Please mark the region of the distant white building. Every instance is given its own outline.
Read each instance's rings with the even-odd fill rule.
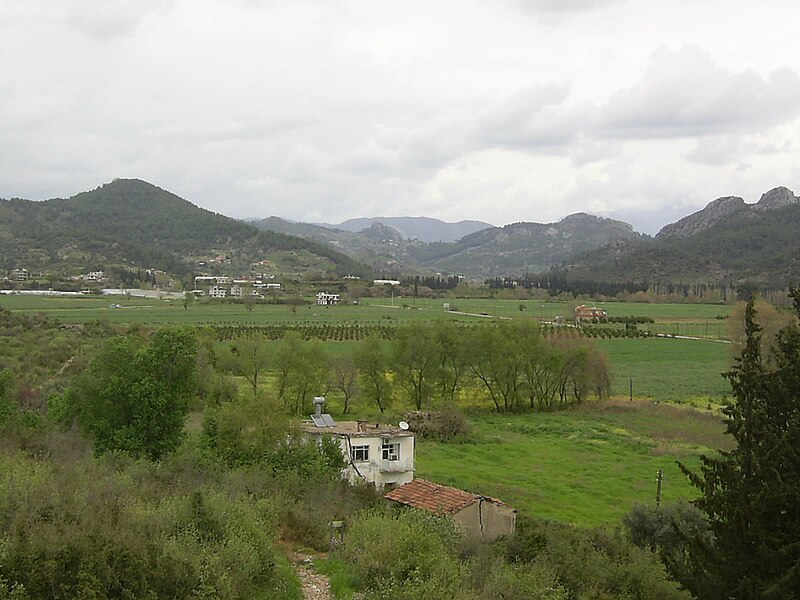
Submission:
[[[340,294],[331,294],[324,292],[319,292],[316,296],[316,305],[327,306],[338,305],[340,301]]]
[[[373,284],[378,285],[387,285],[396,286],[400,285],[400,281],[398,280],[380,279],[375,279],[374,281],[373,279]]]
[[[96,271],[88,272],[84,277],[84,281],[90,281],[95,282],[104,280],[106,277],[104,271],[100,270],[101,271]]]
[[[215,285],[208,289],[208,296],[212,298],[226,298],[228,294],[228,289],[217,285]]]
[[[24,268],[17,268],[12,270],[11,269],[10,279],[13,281],[24,281],[28,280],[30,276],[28,270]]]

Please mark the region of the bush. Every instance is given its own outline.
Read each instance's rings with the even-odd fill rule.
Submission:
[[[36,460],[19,455],[0,458],[0,598],[34,598],[242,598],[247,597],[300,598],[296,583],[288,575],[273,545],[279,512],[273,499],[227,488],[226,480],[212,481],[219,476],[205,470],[194,456],[159,465],[111,454],[101,462],[88,458],[75,462],[58,463],[47,460]],[[210,477],[214,486],[202,482]]]
[[[466,569],[456,556],[460,535],[452,521],[420,511],[410,510],[371,510],[363,513],[354,520],[349,528],[343,552],[344,559],[351,563],[360,589],[365,590],[367,599],[391,597],[412,600],[448,600],[465,597]]]
[[[704,514],[692,504],[683,502],[665,505],[661,508],[639,504],[635,505],[631,511],[623,517],[623,525],[627,530],[631,540],[636,546],[657,552],[672,577],[688,589],[696,589],[701,574],[696,571],[696,567],[689,557],[691,540],[701,540],[708,547],[712,546],[713,537]]]
[[[405,420],[409,423],[411,430],[421,437],[441,441],[449,441],[468,438],[470,432],[469,423],[462,411],[456,407],[451,407],[442,411],[434,412],[415,411],[404,415]]]
[[[507,559],[512,563],[534,565],[551,570],[570,593],[570,597],[583,598],[621,597],[639,600],[653,600],[689,598],[689,594],[680,590],[677,584],[669,578],[657,556],[650,551],[636,547],[622,535],[602,530],[581,530],[567,525],[541,522],[523,518],[518,520],[517,534],[507,545]]]

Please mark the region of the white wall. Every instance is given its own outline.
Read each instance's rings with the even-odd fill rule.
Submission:
[[[365,480],[382,487],[388,484],[399,485],[410,482],[413,478],[415,453],[414,436],[394,437],[390,436],[376,437],[351,437],[349,441],[347,437],[339,437],[343,453],[348,463],[346,474],[351,481]],[[391,443],[400,443],[400,456],[398,461],[383,461],[382,456],[383,438],[391,438]],[[357,461],[350,465],[350,452],[351,446],[369,446],[369,462]]]

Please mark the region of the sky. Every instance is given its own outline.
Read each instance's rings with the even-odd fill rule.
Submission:
[[[275,215],[294,220],[335,223],[357,216],[428,216],[450,221],[476,219],[499,225],[521,221],[552,222],[579,211],[624,220],[648,234],[721,196],[738,195],[750,203],[780,184],[800,193],[800,54],[797,47],[800,13],[795,1],[691,0],[405,0],[401,2],[362,0],[0,0],[0,197],[38,199],[72,196],[118,177],[143,179],[208,209],[239,218]]]

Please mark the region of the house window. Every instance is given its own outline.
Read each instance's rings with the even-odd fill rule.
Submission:
[[[351,456],[352,462],[369,462],[369,445],[360,445],[358,446],[351,446]]]
[[[384,442],[382,445],[382,459],[392,461],[400,461],[400,443]]]

